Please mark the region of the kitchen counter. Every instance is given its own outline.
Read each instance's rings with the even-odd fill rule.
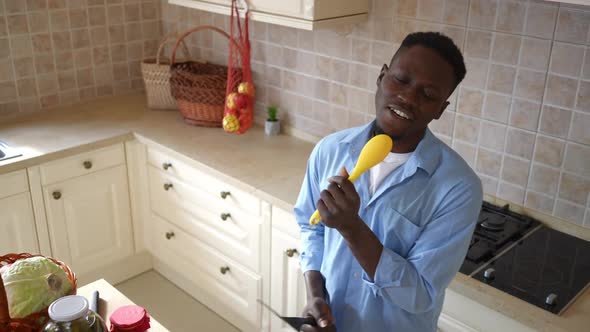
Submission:
[[[266,137],[262,128],[253,126],[245,135],[229,135],[219,128],[197,127],[186,125],[178,111],[155,111],[146,108],[143,95],[131,95],[100,100],[35,114],[0,124],[0,139],[23,153],[21,157],[0,162],[0,174],[24,168],[77,153],[137,138],[141,141],[154,145],[160,145],[173,150],[200,163],[204,170],[215,173],[222,179],[247,191],[254,192],[273,204],[290,209],[295,201],[303,179],[308,157],[314,144],[285,135]]]
[[[146,109],[144,95],[129,95],[99,100],[40,113],[0,123],[0,139],[21,151],[24,156],[0,162],[0,174],[28,167],[59,158],[120,142],[128,141],[136,138],[148,144],[161,146],[175,151],[195,161],[206,171],[216,173],[220,179],[253,193],[273,204],[290,211],[296,200],[306,167],[307,159],[315,144],[294,137],[283,135],[272,137],[265,136],[262,128],[253,127],[245,135],[230,135],[217,128],[192,127],[184,123],[179,113],[174,111],[157,111]],[[458,273],[451,284],[450,289],[483,305],[539,331],[582,331],[590,324],[590,290],[586,290],[562,316],[556,316],[478,281]],[[590,240],[590,230],[537,213],[530,214],[548,224],[578,237]],[[486,200],[496,200],[492,197],[486,196]]]

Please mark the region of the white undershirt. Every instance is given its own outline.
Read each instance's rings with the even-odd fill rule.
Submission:
[[[412,152],[408,153],[394,153],[390,152],[382,162],[375,166],[370,169],[370,173],[369,190],[372,197],[376,190],[382,182],[390,173],[403,164],[412,156]]]

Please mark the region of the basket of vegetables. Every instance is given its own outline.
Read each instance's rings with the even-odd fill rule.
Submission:
[[[49,257],[24,253],[19,254],[11,254],[0,256],[0,331],[21,332],[29,332],[38,331],[48,319],[48,306],[58,298],[68,295],[75,295],[77,286],[75,275],[66,264]]]

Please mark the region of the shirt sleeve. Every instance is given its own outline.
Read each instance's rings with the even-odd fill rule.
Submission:
[[[323,258],[324,246],[324,226],[322,222],[315,225],[309,225],[309,219],[316,209],[316,203],[319,199],[320,190],[317,164],[320,142],[314,149],[308,161],[307,169],[299,195],[294,210],[296,220],[300,227],[300,264],[303,272],[311,270],[320,270]]]
[[[384,247],[373,280],[363,273],[363,280],[371,289],[375,297],[382,297],[386,300],[409,312],[416,313],[431,311],[458,271],[465,257],[481,207],[483,196],[481,183],[478,179],[468,183],[459,184],[450,190],[443,202],[431,221],[427,224],[406,258],[401,256],[392,250]]]

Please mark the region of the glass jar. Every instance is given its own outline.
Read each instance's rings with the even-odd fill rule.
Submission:
[[[82,296],[73,295],[60,298],[53,302],[49,307],[48,311],[50,319],[41,330],[43,332],[106,332],[108,331],[102,318],[97,314],[89,309],[89,302]]]
[[[112,313],[110,317],[111,327],[111,332],[146,332],[150,327],[150,317],[145,308],[135,305],[129,305],[120,307]]]

